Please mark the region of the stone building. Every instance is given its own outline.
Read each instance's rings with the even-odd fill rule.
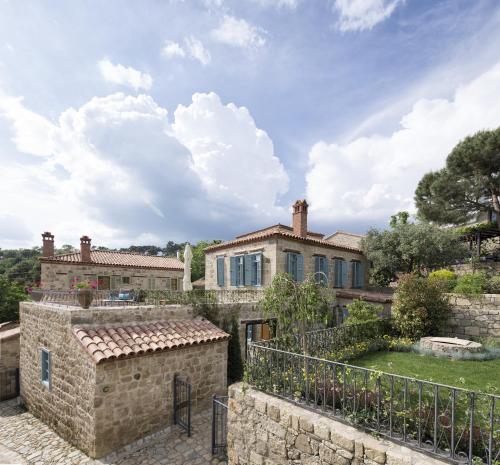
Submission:
[[[41,235],[43,239],[43,253],[40,259],[41,265],[41,285],[42,289],[59,290],[67,290],[79,281],[87,281],[96,283],[98,289],[103,290],[135,289],[182,290],[183,263],[175,257],[148,256],[130,253],[96,250],[91,249],[91,239],[87,236],[81,237],[80,251],[71,253],[54,255],[54,237],[50,232],[46,232]]]
[[[8,322],[6,323],[0,323],[0,401],[14,397],[18,395],[18,381],[20,332],[19,323]]]
[[[302,281],[308,275],[314,274],[315,279],[322,282],[330,288],[347,289],[362,289],[366,287],[368,267],[360,246],[362,236],[344,232],[337,232],[329,236],[309,231],[307,225],[308,205],[305,200],[294,203],[293,208],[292,227],[279,224],[239,236],[235,239],[205,248],[205,289],[216,289],[259,288],[269,286],[275,274],[286,271],[298,281]]]
[[[206,320],[189,318],[182,308],[137,306],[84,309],[24,301],[20,306],[21,336],[20,372],[21,376],[21,397],[27,408],[64,438],[92,457],[99,457],[173,423],[173,379],[176,374],[187,380],[192,386],[192,413],[210,407],[212,394],[222,394],[226,391],[227,349],[228,335]]]

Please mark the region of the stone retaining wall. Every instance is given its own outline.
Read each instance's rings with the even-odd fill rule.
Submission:
[[[496,294],[487,294],[480,296],[471,298],[455,294],[450,294],[452,313],[447,325],[444,327],[448,330],[447,335],[459,337],[490,336],[496,337],[500,337],[500,295]]]
[[[379,440],[368,434],[285,401],[249,388],[243,389],[242,383],[238,383],[229,388],[228,433],[228,451],[229,465],[283,465],[287,464],[316,465],[436,465],[445,465],[446,462],[433,459],[425,455],[388,441]]]

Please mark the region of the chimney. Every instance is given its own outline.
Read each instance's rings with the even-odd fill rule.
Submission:
[[[90,262],[91,260],[90,252],[91,248],[91,239],[87,236],[81,236],[80,240],[81,262]]]
[[[42,235],[43,240],[42,255],[44,257],[50,257],[54,256],[54,235],[53,235],[49,232],[44,232]]]
[[[302,237],[307,237],[307,219],[308,205],[306,200],[297,200],[293,206],[293,233]]]

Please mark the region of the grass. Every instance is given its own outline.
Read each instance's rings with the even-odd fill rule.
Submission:
[[[454,360],[422,355],[412,352],[375,352],[360,357],[350,362],[350,364],[362,367],[369,368],[385,372],[458,387],[472,390],[497,394],[500,386],[500,359],[481,361]]]

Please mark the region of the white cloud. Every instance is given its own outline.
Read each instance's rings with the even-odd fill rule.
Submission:
[[[342,31],[359,31],[372,29],[377,24],[391,16],[397,6],[401,4],[405,0],[335,0],[334,8],[340,15],[337,27]]]
[[[192,36],[185,38],[185,46],[188,52],[191,57],[197,60],[204,65],[208,65],[211,60],[211,56],[210,52],[206,49],[201,41]]]
[[[286,190],[288,179],[278,158],[274,155],[272,143],[265,132],[257,128],[248,110],[231,104],[223,105],[216,94],[195,94],[191,105],[176,109],[173,125],[168,124],[167,112],[148,95],[130,96],[119,93],[104,97],[95,97],[77,109],[70,108],[62,113],[55,125],[23,106],[20,99],[0,100],[0,116],[7,118],[16,149],[41,156],[28,165],[17,161],[15,156],[8,157],[0,172],[0,221],[29,218],[29,226],[34,238],[28,241],[19,239],[18,245],[38,244],[40,231],[49,230],[55,233],[58,243],[76,243],[81,234],[89,234],[97,244],[119,246],[156,238],[156,242],[217,237],[224,223],[228,235],[243,231],[269,215],[274,217],[282,211],[272,203]],[[39,150],[31,134],[41,134],[42,129],[47,130],[46,150]],[[6,238],[0,227],[0,241],[11,244],[12,230]],[[8,110],[9,105],[19,106],[15,111]],[[22,230],[22,222],[18,220],[16,228]]]
[[[267,42],[263,36],[266,32],[263,29],[253,26],[243,19],[239,19],[225,14],[218,28],[212,30],[212,37],[217,41],[232,46],[246,48],[258,48],[263,46]]]
[[[208,94],[194,94],[190,106],[180,105],[175,112],[175,121],[171,128],[176,138],[190,150],[193,158],[193,169],[199,176],[208,192],[218,200],[228,200],[263,210],[276,203],[277,197],[288,190],[288,177],[281,163],[274,153],[273,143],[265,131],[258,128],[246,107],[238,107],[233,104],[223,105],[216,93]]]
[[[147,90],[151,89],[153,81],[149,73],[143,73],[131,67],[126,67],[120,64],[114,64],[108,59],[102,59],[98,64],[102,75],[105,80],[112,83],[130,87],[137,91],[141,89]]]
[[[298,6],[299,0],[251,0],[251,1],[260,5],[261,7],[266,8],[273,7],[278,9],[283,8],[295,9]]]
[[[421,99],[414,103],[412,110],[401,118],[400,128],[388,136],[374,135],[367,137],[361,137],[344,144],[319,142],[312,147],[309,154],[309,170],[306,176],[307,196],[314,214],[326,221],[346,222],[365,221],[384,223],[390,215],[399,210],[414,210],[413,195],[418,182],[425,172],[443,167],[446,157],[454,146],[464,137],[482,129],[490,129],[500,126],[500,62],[489,70],[464,86],[457,88],[452,99]]]
[[[180,57],[182,58],[186,56],[186,53],[179,43],[172,41],[167,40],[169,41],[166,41],[164,46],[162,50],[162,55],[166,57],[167,58],[171,58]]]

